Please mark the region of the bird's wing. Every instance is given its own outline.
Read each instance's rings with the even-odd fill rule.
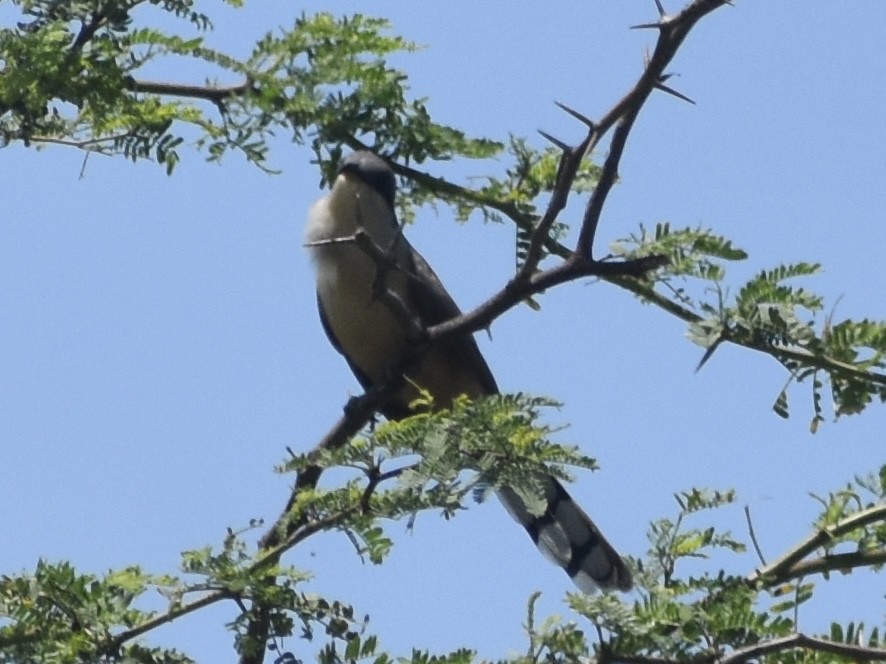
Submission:
[[[327,317],[322,300],[318,293],[317,298],[317,302],[319,314],[322,326],[332,346],[343,356],[351,370],[364,390],[369,390],[373,385],[372,381],[359,367],[344,350],[341,344],[336,337]],[[387,418],[392,420],[401,419],[408,416],[413,413],[405,406],[393,400],[381,409],[382,414]]]
[[[415,249],[410,246],[410,267],[413,274],[409,281],[410,295],[425,326],[433,326],[461,315],[461,311],[442,283],[428,263]],[[441,344],[456,356],[460,364],[471,368],[487,394],[496,394],[498,390],[494,377],[479,349],[472,333],[445,339]]]
[[[368,389],[372,386],[372,382],[369,378],[350,358],[335,335],[331,325],[326,314],[322,299],[318,291],[316,299],[322,327],[334,349],[344,357],[350,368],[361,385],[364,389]]]

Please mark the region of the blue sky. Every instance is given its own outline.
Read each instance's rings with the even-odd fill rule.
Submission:
[[[5,201],[0,218],[0,367],[0,431],[8,471],[0,488],[3,572],[32,568],[38,558],[68,559],[84,571],[99,572],[136,562],[155,572],[175,571],[182,550],[220,543],[226,527],[241,528],[252,518],[274,519],[286,501],[289,479],[271,473],[289,447],[308,450],[331,425],[357,384],[324,337],[315,312],[311,269],[300,239],[307,207],[321,193],[308,150],[280,140],[270,160],[283,174],[270,177],[232,157],[218,167],[189,152],[171,179],[157,166],[92,156],[80,178],[83,154],[67,148],[2,150]],[[884,319],[882,249],[886,241],[886,111],[882,46],[886,5],[740,1],[701,22],[673,63],[674,85],[699,103],[694,107],[661,94],[652,98],[635,128],[597,238],[604,243],[660,221],[713,227],[751,254],[729,272],[734,286],[761,269],[787,261],[820,261],[825,273],[805,283],[837,305],[836,316]],[[581,474],[572,491],[620,550],[635,555],[645,551],[648,521],[676,512],[672,493],[694,486],[736,487],[741,502],[716,516],[716,523],[746,537],[741,505],[750,505],[761,546],[770,560],[806,535],[817,506],[807,492],[825,493],[884,463],[882,406],[809,434],[810,395],[800,388],[791,392],[794,417],[783,422],[770,409],[787,376],[771,358],[725,347],[696,375],[701,350],[689,342],[681,323],[605,284],[574,283],[545,294],[540,313],[518,308],[497,322],[481,345],[502,389],[549,395],[565,402],[553,419],[571,426],[562,436],[599,460],[601,471]],[[396,32],[426,47],[395,59],[439,121],[505,141],[509,132],[540,142],[536,128],[576,142],[583,129],[553,105],[558,100],[597,117],[633,83],[655,35],[626,28],[654,17],[653,2],[559,2],[556,9],[495,4],[313,3],[276,1],[237,11],[205,4],[217,24],[211,43],[241,55],[268,29],[289,25],[299,10],[377,13],[391,18]],[[362,566],[344,535],[326,535],[292,553],[289,562],[315,570],[311,588],[352,602],[390,648],[405,654],[412,645],[440,650],[471,645],[490,658],[526,648],[520,627],[528,594],[543,590],[542,610],[563,613],[567,576],[544,561],[497,503],[491,501],[447,522],[425,514],[411,534],[395,523],[396,546],[388,565]],[[502,287],[513,269],[513,230],[508,226],[454,225],[448,212],[426,210],[408,233],[465,309]],[[883,576],[857,574],[823,585],[821,599],[801,612],[801,627],[821,630],[829,617],[883,622]],[[223,607],[160,632],[153,642],[179,646],[202,662],[230,659],[230,639],[219,627],[235,609]],[[465,162],[427,168],[463,181],[500,166]],[[174,68],[157,74],[172,80],[202,81],[200,72]],[[751,554],[729,563],[733,572],[749,571],[757,563]],[[287,645],[308,658],[304,644],[292,639]]]

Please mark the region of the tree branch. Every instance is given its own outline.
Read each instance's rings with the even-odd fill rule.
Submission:
[[[241,96],[253,90],[253,83],[248,79],[239,84],[228,86],[217,86],[182,84],[153,81],[143,81],[129,77],[124,82],[125,88],[133,92],[200,99],[212,102],[222,110],[224,101],[233,98]]]
[[[691,28],[702,17],[724,4],[727,0],[695,0],[675,17],[663,19],[659,26],[660,36],[653,54],[635,87],[596,123],[590,123],[588,134],[578,146],[563,151],[554,194],[543,217],[533,231],[529,261],[501,290],[471,312],[424,330],[429,344],[451,335],[466,334],[488,327],[499,316],[531,295],[556,285],[587,276],[600,277],[647,297],[690,323],[701,320],[696,314],[654,293],[639,277],[664,263],[662,257],[650,257],[634,261],[604,262],[592,260],[593,244],[604,205],[618,174],[618,167],[631,130],[648,96],[664,79],[664,69],[674,56]],[[576,247],[572,252],[554,243],[553,250],[565,258],[563,263],[545,271],[535,272],[543,246],[549,246],[548,229],[565,205],[583,157],[617,123],[600,179],[587,205]],[[393,379],[348,405],[345,415],[313,451],[338,448],[370,421],[374,413],[395,390]],[[750,583],[765,578],[793,578],[798,569],[817,570],[834,569],[834,563],[872,564],[878,557],[831,558],[807,562],[804,567],[798,567],[801,559],[841,531],[837,528],[818,534],[781,560],[756,572]],[[290,523],[288,513],[301,489],[315,486],[323,469],[314,464],[300,471],[285,511],[260,542],[260,548],[268,553],[264,560],[275,563],[286,549],[295,544],[288,541],[295,529],[305,525]],[[498,209],[522,225],[534,222],[512,207],[508,207],[481,194],[392,162],[394,171],[444,194],[465,197],[473,202]],[[214,89],[141,84],[140,89],[147,92],[191,95],[215,101],[244,92],[248,85]],[[257,606],[258,617],[250,624],[249,634],[258,644],[267,640],[268,612]],[[783,356],[829,364],[826,360],[801,351],[785,350]],[[263,656],[244,656],[240,664],[261,663]],[[842,369],[868,377],[868,373],[846,364]],[[855,518],[840,525],[848,530],[859,526]],[[349,142],[356,150],[367,147],[353,137]],[[756,347],[771,355],[771,348]]]
[[[92,13],[89,21],[82,24],[81,28],[74,41],[71,47],[72,53],[79,53],[88,42],[90,41],[97,31],[104,23],[106,19],[106,15],[100,11],[96,11]]]
[[[815,572],[838,571],[862,565],[886,563],[886,551],[826,555],[803,563],[803,559],[818,549],[846,534],[874,523],[886,521],[886,505],[877,505],[851,515],[835,524],[825,527],[802,541],[777,560],[756,570],[745,579],[750,586],[772,587],[789,580]]]
[[[763,656],[798,649],[835,654],[860,661],[886,661],[886,649],[841,643],[818,637],[814,637],[799,633],[795,633],[787,636],[769,639],[743,648],[737,649],[726,655],[718,656],[706,654],[677,659],[640,655],[620,655],[609,652],[601,653],[600,662],[607,664],[740,664],[757,660]]]
[[[796,563],[789,571],[788,579],[796,579],[819,573],[834,572],[845,573],[852,569],[863,567],[871,567],[886,564],[886,550],[876,550],[874,551],[860,551],[837,554],[831,554],[809,560]]]
[[[139,637],[161,626],[172,622],[177,619],[223,600],[232,598],[231,593],[225,590],[213,592],[186,604],[182,604],[154,617],[115,636],[107,648],[107,652],[116,652],[126,642]]]
[[[618,173],[618,166],[629,134],[635,120],[652,91],[666,78],[664,71],[679,49],[692,27],[702,18],[727,3],[727,0],[695,0],[674,17],[664,17],[655,25],[659,30],[659,37],[652,55],[648,60],[644,71],[633,88],[600,119],[588,134],[586,149],[591,149],[599,140],[595,135],[603,136],[615,123],[619,125],[610,144],[610,152],[604,164],[598,184],[588,203],[575,253],[587,259],[591,259],[596,231],[605,201]]]
[[[764,655],[795,649],[803,649],[834,654],[852,658],[858,661],[886,661],[886,649],[868,647],[839,643],[825,639],[797,633],[784,637],[776,638],[736,650],[730,654],[715,660],[716,664],[737,664],[754,660]]]
[[[324,451],[338,449],[345,444],[371,421],[378,409],[388,400],[401,385],[403,372],[413,359],[411,355],[391,371],[392,378],[372,388],[362,395],[351,399],[344,409],[344,414],[308,455],[317,459]],[[294,520],[290,517],[290,512],[302,490],[315,488],[323,472],[323,467],[315,462],[299,472],[285,508],[281,514],[261,538],[258,545],[260,551],[265,553],[261,559],[264,565],[275,565],[284,552],[301,540],[290,541],[298,528],[307,528],[305,516]],[[270,628],[270,610],[264,606],[258,605],[253,607],[255,616],[247,626],[247,638],[257,645],[255,652],[244,651],[239,660],[240,664],[263,664],[265,647]],[[264,582],[273,586],[277,580],[270,575]]]

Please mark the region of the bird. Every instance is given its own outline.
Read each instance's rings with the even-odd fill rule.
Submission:
[[[410,354],[414,339],[406,317],[426,328],[461,315],[460,309],[425,259],[413,248],[403,234],[395,212],[396,178],[388,163],[372,151],[362,150],[350,153],[340,163],[330,190],[310,207],[304,236],[315,268],[317,302],[322,326],[333,347],[341,354],[365,390],[389,380],[391,368]],[[632,575],[622,558],[558,480],[548,475],[541,480],[545,510],[541,515],[530,511],[513,487],[499,487],[495,493],[513,518],[522,526],[545,557],[562,567],[580,590],[587,592],[632,589]],[[474,400],[499,393],[497,382],[471,334],[447,337],[423,347],[421,354],[409,362],[403,386],[378,408],[388,420],[399,420],[414,414],[409,406],[418,395],[416,385],[430,394],[436,407],[447,407],[462,394]],[[384,290],[393,295],[408,317],[401,315],[378,295],[377,278],[380,261],[352,241],[360,231],[385,253],[387,264],[395,266],[384,273]]]

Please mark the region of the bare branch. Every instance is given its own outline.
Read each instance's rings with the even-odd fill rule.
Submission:
[[[575,253],[585,259],[591,260],[596,231],[605,201],[611,188],[617,177],[618,167],[627,137],[640,111],[651,92],[661,84],[666,66],[670,63],[686,36],[698,20],[723,5],[726,0],[695,0],[674,17],[667,17],[661,4],[656,2],[661,20],[656,26],[659,30],[659,37],[652,55],[648,59],[644,70],[634,87],[597,122],[595,131],[590,132],[586,140],[589,145],[607,132],[618,122],[618,127],[610,145],[610,152],[604,164],[599,183],[587,207]]]
[[[750,537],[755,550],[760,561],[764,566],[766,562],[758,542],[754,529],[749,506],[745,504],[744,511],[745,515]]]
[[[525,280],[518,274],[500,291],[472,311],[429,328],[426,333],[429,340],[438,340],[444,337],[487,329],[495,319],[505,312],[521,303],[524,299],[554,286],[584,277],[603,277],[613,274],[622,276],[629,274],[638,277],[662,265],[662,256],[650,256],[645,258],[622,262],[601,262],[567,261],[548,270],[537,272]]]
[[[592,254],[594,241],[602,210],[609,193],[617,178],[619,165],[630,131],[641,107],[638,105],[630,110],[623,116],[616,129],[610,144],[610,150],[602,169],[600,177],[587,205],[574,255],[586,260],[593,260]]]
[[[125,82],[125,87],[133,92],[200,99],[212,102],[223,112],[224,108],[223,104],[227,100],[241,96],[253,90],[253,82],[247,80],[239,84],[228,86],[216,86],[181,84],[153,81],[144,81],[128,78]]]
[[[717,664],[737,664],[754,660],[766,654],[781,652],[794,649],[802,649],[839,655],[852,658],[858,661],[886,661],[886,649],[875,648],[839,643],[825,639],[797,633],[784,637],[776,638],[736,650],[728,655],[716,660]]]
[[[861,551],[838,554],[832,554],[797,563],[791,570],[790,578],[795,579],[818,573],[835,572],[846,573],[853,569],[863,567],[871,567],[886,564],[886,550],[878,550],[874,551]]]
[[[847,554],[826,555],[804,563],[806,557],[835,539],[871,524],[886,521],[886,505],[877,505],[851,515],[835,524],[822,529],[805,539],[776,561],[760,568],[747,577],[746,581],[753,586],[761,584],[768,587],[815,572],[836,571],[864,565],[881,564],[886,561],[886,551],[862,552]]]
[[[514,280],[525,283],[535,273],[542,258],[545,243],[550,239],[550,230],[560,212],[565,206],[574,176],[581,162],[583,153],[567,145],[563,145],[555,183],[550,202],[543,216],[532,228],[529,245],[524,262]]]

